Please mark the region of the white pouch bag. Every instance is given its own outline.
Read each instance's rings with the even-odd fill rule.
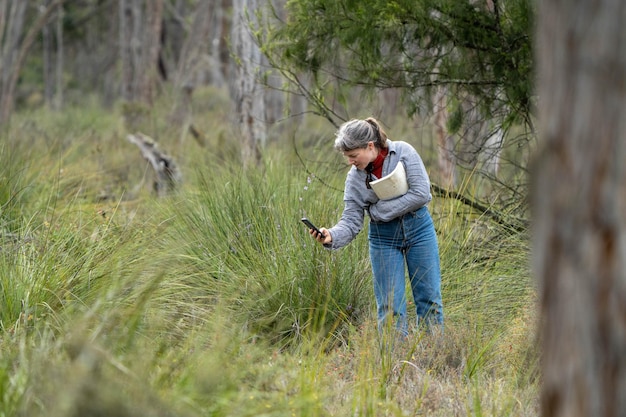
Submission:
[[[369,182],[372,189],[381,200],[389,200],[404,195],[408,190],[408,183],[406,177],[406,173],[403,162],[399,161],[395,169],[389,174],[377,180]]]

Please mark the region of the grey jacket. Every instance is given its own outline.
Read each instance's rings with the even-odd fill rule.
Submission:
[[[388,222],[407,213],[412,212],[428,204],[432,198],[430,191],[430,181],[422,160],[413,146],[405,142],[386,140],[390,152],[383,163],[382,177],[393,171],[399,162],[404,164],[406,172],[409,189],[405,195],[389,200],[379,200],[373,190],[367,188],[365,181],[367,176],[366,172],[353,166],[348,173],[345,183],[344,198],[344,208],[341,218],[337,224],[328,230],[332,237],[332,242],[325,246],[330,249],[339,249],[349,244],[363,228],[365,212],[369,215],[372,221],[379,222]]]

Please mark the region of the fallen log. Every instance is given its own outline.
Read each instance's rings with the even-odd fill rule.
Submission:
[[[150,137],[141,133],[127,135],[128,140],[139,148],[143,157],[150,163],[155,173],[155,180],[153,184],[153,189],[158,197],[163,197],[176,189],[177,185],[181,182],[182,178],[179,170],[172,157],[168,156],[159,149],[157,143]]]

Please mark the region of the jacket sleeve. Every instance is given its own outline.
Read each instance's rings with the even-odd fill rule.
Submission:
[[[335,250],[336,250],[346,246],[354,239],[363,228],[364,220],[364,210],[359,203],[353,200],[346,200],[344,203],[344,209],[341,218],[337,224],[328,230],[332,237],[332,242],[324,247]]]

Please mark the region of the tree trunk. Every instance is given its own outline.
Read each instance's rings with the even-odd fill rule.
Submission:
[[[201,84],[202,72],[206,70],[204,61],[208,52],[207,44],[211,42],[209,35],[211,29],[212,15],[212,9],[220,7],[208,2],[199,2],[193,14],[194,17],[191,26],[186,30],[187,35],[182,47],[175,79],[175,88],[178,90],[189,88],[194,88]]]
[[[222,75],[224,84],[219,86],[227,86],[230,76],[230,71],[232,68],[231,46],[230,48],[229,40],[232,34],[233,18],[230,13],[233,9],[233,0],[218,0],[222,7],[222,11],[221,16],[215,16],[215,19],[220,19],[219,23],[216,22],[216,26],[212,36],[214,36],[214,45],[211,53],[212,59],[219,63],[220,67],[220,72]]]
[[[4,109],[5,106],[13,105],[13,90],[10,85],[10,83],[17,59],[18,52],[20,47],[20,38],[22,35],[27,2],[13,2],[9,0],[2,0],[0,19],[1,17],[0,26],[0,43],[2,47],[0,58],[0,122],[6,122],[11,109]]]
[[[132,10],[129,2],[133,0],[119,0],[119,40],[118,38],[121,73],[121,89],[120,93],[123,100],[128,101],[132,100],[132,78],[133,71],[132,71],[130,47],[127,40],[131,39],[131,30]]]
[[[203,73],[207,71],[207,62],[208,50],[207,45],[210,41],[209,36],[212,17],[211,8],[218,8],[222,6],[207,2],[199,2],[195,9],[193,21],[190,28],[186,28],[187,35],[181,50],[174,83],[175,97],[171,118],[172,122],[183,127],[182,131],[187,132],[192,123],[192,98],[194,90],[203,83]]]
[[[45,24],[42,30],[42,41],[43,63],[44,96],[45,105],[51,108],[54,94],[54,81],[52,59],[52,49],[53,47],[51,31],[51,22]],[[45,7],[49,6],[50,0],[44,0]]]
[[[2,52],[0,58],[1,84],[0,89],[0,124],[6,123],[10,117],[14,104],[14,94],[21,70],[27,55],[37,35],[43,28],[57,8],[62,4],[65,0],[53,0],[49,5],[28,28],[26,34],[22,33],[27,1],[9,1],[8,5],[4,0],[0,4],[0,27],[5,28],[5,32],[0,32],[0,42],[2,46]]]
[[[63,93],[62,89],[63,71],[63,28],[62,24],[63,18],[63,9],[60,5],[54,25],[54,32],[52,29],[53,26],[51,22],[46,23],[42,30],[44,95],[45,102],[48,107],[58,110],[62,107],[62,101]],[[51,0],[45,0],[46,7],[50,5]]]
[[[217,1],[213,8],[211,16],[210,31],[208,41],[210,46],[209,49],[209,83],[219,88],[223,87],[226,83],[224,70],[226,63],[222,62],[222,49],[225,43],[224,28],[226,26],[225,21],[225,9],[223,1]]]
[[[583,0],[576,2],[561,0],[547,0],[538,3],[537,51],[539,84],[541,149],[535,162],[532,197],[534,213],[534,268],[540,284],[543,387],[541,394],[542,416],[569,417],[586,416],[593,417],[626,416],[626,163],[626,54],[623,22],[626,17],[626,3],[618,0]]]
[[[63,106],[63,81],[64,59],[64,50],[63,27],[63,19],[64,13],[63,8],[61,5],[57,14],[56,25],[56,56],[55,85],[56,85],[53,103],[53,108],[60,111]]]
[[[235,107],[236,121],[236,127],[240,130],[242,142],[242,161],[245,166],[249,164],[256,164],[260,162],[260,150],[265,145],[266,137],[266,130],[264,118],[265,113],[263,92],[261,86],[257,81],[257,77],[262,57],[261,52],[254,40],[249,25],[250,21],[255,22],[254,14],[260,4],[259,0],[234,0],[233,5],[233,28],[232,41],[234,52],[239,59],[236,71],[232,95]]]
[[[123,99],[127,101],[135,101],[150,104],[155,97],[158,83],[158,59],[160,50],[163,9],[163,0],[120,0],[119,6],[120,20],[120,61],[122,77],[122,83],[121,94]]]
[[[161,44],[161,39],[163,12],[163,0],[146,0],[145,15],[146,23],[142,38],[142,50],[140,55],[142,59],[137,75],[138,83],[138,98],[143,102],[151,104],[156,96],[159,82],[158,62]]]
[[[454,155],[454,142],[452,137],[448,132],[447,126],[449,117],[447,106],[447,88],[443,86],[439,86],[436,90],[433,109],[434,117],[435,132],[437,139],[437,145],[438,165],[440,176],[440,181],[442,186],[447,189],[454,189],[456,185],[456,176],[455,171],[456,163],[456,159]]]

